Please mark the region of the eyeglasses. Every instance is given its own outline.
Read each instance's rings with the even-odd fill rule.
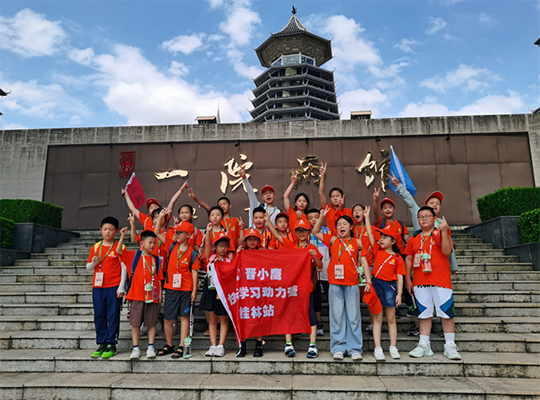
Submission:
[[[420,221],[425,221],[430,219],[434,217],[431,215],[428,216],[419,216],[417,219]]]

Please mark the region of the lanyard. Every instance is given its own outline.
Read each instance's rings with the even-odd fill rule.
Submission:
[[[311,234],[310,237],[310,241],[311,243],[316,245],[318,249],[319,247],[319,239],[313,234]]]
[[[427,240],[432,238],[432,233],[430,233],[424,240],[424,236],[421,232],[421,244],[420,251],[423,252],[423,248],[425,243]],[[430,245],[429,254],[431,257],[432,249],[433,240],[430,240]]]
[[[225,217],[223,220],[224,225],[225,223],[225,230],[228,235],[228,232],[232,224],[232,217],[228,219],[230,220],[229,224],[227,224],[226,219]]]
[[[161,243],[159,239],[158,240],[158,256],[161,256]]]
[[[154,276],[156,267],[155,264],[155,259],[152,255],[152,270],[150,267],[147,262],[145,257],[144,254],[142,256],[145,264],[151,275],[152,285],[154,282]],[[145,271],[143,268],[144,283],[146,284],[146,276]]]
[[[342,253],[343,248],[344,247],[349,253],[350,255],[350,252],[347,247],[348,245],[352,240],[352,238],[345,244],[341,238],[340,237],[340,241],[341,243],[339,247],[338,260],[338,262],[340,262],[340,258]],[[352,254],[351,257],[352,259]],[[342,246],[343,244],[343,247]]]
[[[362,229],[361,233],[358,236],[358,226],[356,226],[355,229],[357,236],[357,238],[361,239],[366,229],[366,226],[363,226]]]
[[[112,249],[116,243],[115,241],[112,246],[109,249],[103,258],[101,256],[103,244],[103,242],[100,243],[99,252],[99,269],[101,272],[101,267],[103,262],[109,254]]]
[[[383,267],[394,255],[395,254],[391,254],[381,265],[377,271],[374,276],[376,278],[378,275],[380,271]]]
[[[266,210],[269,211],[270,211],[271,208],[273,208],[273,211],[270,212],[270,219],[276,211],[277,209],[277,207],[273,207],[266,205]]]
[[[178,249],[177,254],[178,258],[177,259],[177,273],[179,273],[179,270],[180,260],[185,253],[186,253],[189,248],[189,245],[188,248],[186,250],[185,249],[181,255],[180,252],[180,244],[178,244]]]
[[[303,248],[307,248],[308,244],[307,242],[306,244],[301,247]],[[300,243],[298,243],[297,246],[298,249],[302,248],[300,247]]]

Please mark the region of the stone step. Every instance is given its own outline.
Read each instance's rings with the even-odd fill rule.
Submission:
[[[501,271],[505,272],[512,271],[534,271],[534,267],[532,263],[526,263],[512,262],[507,264],[490,262],[486,263],[479,263],[461,262],[463,263],[458,263],[459,271],[466,272],[478,272],[485,271],[490,272]]]
[[[506,254],[505,253],[504,249],[471,249],[459,248],[455,250],[455,252],[456,257],[460,256],[458,257],[485,256],[503,256]]]
[[[519,262],[518,256],[513,255],[509,255],[491,256],[456,256],[456,258],[458,265],[469,263],[481,264],[490,263],[515,263]]]
[[[4,274],[0,273],[0,283],[22,283],[45,282],[57,282],[55,283],[64,282],[72,282],[87,283],[92,281],[92,275],[88,273],[86,274],[71,274],[49,275],[25,274]]]
[[[62,252],[57,253],[31,253],[29,260],[63,260],[82,261],[86,264],[88,258],[88,254],[78,253],[74,254]]]
[[[453,282],[459,282],[466,281],[464,282],[481,281],[540,281],[540,271],[505,271],[483,272],[470,272],[461,268],[452,278]]]
[[[17,315],[13,316],[5,315],[0,317],[0,330],[94,330],[93,315],[61,315],[43,316],[31,315],[25,316]],[[483,332],[502,333],[540,333],[540,317],[455,317],[456,332],[474,332],[479,333]],[[406,332],[408,328],[409,322],[409,318],[401,318],[397,320],[398,332]],[[127,330],[131,329],[127,319],[121,319],[120,330]],[[201,316],[196,318],[196,323],[201,324],[204,329],[206,325],[203,317]],[[368,323],[369,319],[367,316],[362,318],[364,325]]]
[[[5,267],[0,267],[0,274],[25,274],[48,275],[71,274],[85,274],[91,277],[92,273],[87,270],[85,266],[75,267],[44,266],[9,266]]]
[[[234,358],[234,352],[229,352],[222,358],[204,357],[204,350],[194,350],[192,359],[186,360],[174,360],[169,357],[147,359],[144,352],[139,360],[129,360],[130,351],[123,351],[107,361],[90,359],[88,351],[74,350],[7,350],[0,353],[0,372],[34,373],[39,372],[72,373],[122,373],[193,374],[202,373],[215,375],[228,374],[240,375],[261,374],[285,375],[289,378],[299,375],[339,375],[393,377],[407,375],[437,377],[508,377],[528,379],[540,379],[540,360],[537,354],[505,353],[462,352],[462,361],[450,361],[438,351],[431,357],[414,359],[404,352],[400,360],[393,360],[388,357],[386,362],[377,362],[370,352],[364,352],[362,361],[353,362],[349,357],[342,361],[334,361],[329,352],[321,351],[317,359],[311,360],[299,355],[294,358],[286,358],[281,351],[268,351],[259,359],[248,356],[242,359]],[[245,382],[251,389],[260,387],[254,382]]]
[[[365,376],[359,379],[354,376],[340,375],[301,375],[251,374],[240,375],[232,374],[191,373],[188,379],[171,379],[167,374],[130,372],[120,373],[115,371],[108,373],[101,372],[91,373],[61,373],[57,372],[27,373],[0,373],[0,390],[3,398],[25,399],[36,398],[50,399],[55,398],[74,398],[82,400],[95,399],[176,399],[180,397],[188,399],[256,399],[291,400],[316,399],[325,400],[370,398],[375,400],[390,399],[410,400],[424,398],[486,399],[536,399],[540,391],[540,379],[478,377],[462,377],[458,376],[433,378],[426,376]],[[377,369],[383,369],[384,365],[376,365]],[[182,361],[177,364],[187,364],[192,362]],[[137,364],[145,365],[141,360]],[[178,369],[173,368],[172,374]],[[214,364],[214,359],[208,363]]]
[[[467,291],[475,292],[473,291],[540,291],[540,281],[474,281],[466,282],[462,281],[458,281],[453,283],[453,288],[456,292]]]
[[[38,292],[59,293],[76,291],[77,292],[91,292],[92,288],[91,282],[83,283],[79,282],[63,283],[51,283],[47,282],[43,283],[35,282],[29,282],[27,283],[0,283],[0,292],[3,293],[18,292],[16,293],[25,292]]]

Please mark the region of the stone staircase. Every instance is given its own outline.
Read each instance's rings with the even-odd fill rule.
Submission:
[[[90,354],[96,348],[91,299],[91,277],[85,267],[90,246],[99,240],[98,232],[80,232],[80,237],[25,260],[18,260],[13,267],[0,267],[0,399],[52,398],[81,399],[195,398],[199,399],[250,398],[294,399],[343,398],[398,399],[413,398],[540,399],[540,272],[533,271],[532,264],[519,263],[516,256],[506,256],[503,251],[454,229],[452,234],[460,270],[453,278],[456,307],[456,339],[463,361],[450,361],[442,355],[444,340],[438,334],[441,323],[435,322],[431,339],[435,357],[420,359],[409,358],[407,352],[414,348],[418,338],[406,336],[409,317],[398,318],[398,347],[402,355],[401,360],[391,360],[387,353],[387,362],[376,362],[372,355],[373,343],[370,335],[364,334],[364,361],[354,363],[349,358],[337,363],[331,357],[327,322],[325,336],[318,338],[319,358],[309,361],[305,356],[309,337],[298,335],[294,340],[297,356],[290,360],[283,355],[283,337],[267,337],[264,358],[233,358],[237,347],[233,334],[229,334],[225,358],[208,358],[203,356],[209,345],[209,339],[203,336],[206,326],[202,312],[196,315],[193,358],[189,360],[173,360],[168,357],[147,360],[144,356],[138,361],[130,361],[131,337],[125,308],[122,317],[118,355],[109,360],[91,359]],[[160,322],[156,346],[161,347],[165,341]],[[387,334],[383,334],[383,349],[389,346]],[[141,340],[141,349],[147,349],[144,336]],[[368,315],[363,304],[362,315]],[[323,315],[329,312],[326,304]]]

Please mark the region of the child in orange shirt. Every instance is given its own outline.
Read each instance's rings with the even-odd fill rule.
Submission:
[[[164,327],[167,344],[157,353],[158,357],[171,354],[171,358],[183,358],[183,345],[185,337],[189,335],[189,321],[191,306],[196,299],[199,263],[197,251],[189,243],[189,239],[194,230],[193,224],[183,221],[174,228],[174,236],[169,235],[165,236],[159,232],[158,227],[167,214],[162,210],[154,232],[160,241],[165,243],[169,256],[167,266],[164,272],[165,279],[164,288],[166,292],[165,298]],[[173,347],[173,325],[177,320],[180,315],[180,343],[176,350]]]
[[[380,203],[380,209],[379,204],[380,189],[374,188],[373,200],[374,216],[373,226],[383,229],[388,225],[392,225],[400,234],[397,243],[401,253],[403,254],[407,240],[409,239],[409,233],[406,226],[402,221],[394,220],[395,209],[396,211],[395,203],[389,198],[384,198]],[[383,217],[381,219],[381,212]]]
[[[291,182],[286,190],[283,195],[284,209],[289,217],[289,222],[293,227],[297,220],[306,215],[306,211],[308,210],[310,205],[309,198],[306,193],[298,193],[295,197],[294,203],[294,207],[291,207],[290,200],[290,196],[293,190],[297,183],[298,172],[296,172],[291,175]],[[277,223],[277,216],[276,218],[276,225]]]
[[[320,171],[319,197],[321,209],[327,209],[326,216],[326,224],[334,236],[337,236],[337,231],[336,224],[338,219],[342,216],[349,216],[352,220],[352,210],[344,207],[344,193],[342,189],[335,187],[330,190],[329,194],[332,205],[328,204],[324,191],[325,191],[325,184],[327,168],[327,163],[325,163],[321,166]]]
[[[146,354],[149,359],[156,357],[154,343],[159,310],[162,298],[162,286],[161,282],[164,278],[159,258],[151,254],[155,248],[157,239],[154,232],[146,230],[141,233],[141,251],[122,250],[122,245],[128,228],[123,228],[117,249],[117,253],[130,271],[130,284],[126,294],[126,299],[131,301],[130,320],[132,331],[133,350],[129,359],[138,359],[140,355],[139,343],[140,327],[143,321],[148,330],[148,348]]]
[[[127,274],[126,266],[121,263],[117,250],[118,245],[114,238],[118,231],[119,221],[113,217],[105,217],[101,222],[100,230],[103,240],[91,247],[88,260],[87,269],[93,271],[92,290],[92,296],[94,312],[94,321],[96,332],[96,341],[99,347],[90,357],[95,358],[101,358],[106,359],[114,356],[117,352],[116,346],[119,332],[122,299],[125,293],[124,286]]]
[[[285,248],[283,241],[278,240],[276,235],[294,242],[296,241],[292,233],[289,233],[289,216],[286,212],[282,212],[277,215],[275,219],[276,223],[275,228],[272,224],[272,229],[270,228],[270,224],[268,224],[268,214],[265,214],[266,227],[269,227],[272,237],[269,248],[272,249],[281,249]]]
[[[358,267],[361,262],[361,240],[354,238],[354,223],[350,216],[344,215],[338,218],[336,224],[337,236],[320,233],[323,220],[328,215],[328,209],[323,209],[313,229],[313,234],[330,248],[331,259],[328,267],[331,351],[335,360],[343,360],[345,353],[351,356],[353,361],[362,360],[362,339],[359,280]]]
[[[385,309],[390,339],[390,346],[389,350],[390,354],[393,359],[399,359],[400,357],[397,347],[397,325],[395,315],[395,308],[401,304],[401,300],[403,288],[403,277],[406,273],[404,261],[400,256],[397,244],[397,238],[401,235],[396,229],[389,225],[382,229],[376,228],[380,235],[378,244],[374,246],[375,262],[371,273],[365,255],[368,251],[362,250],[362,261],[366,275],[367,282],[366,289],[367,293],[374,289],[382,305]],[[376,360],[381,361],[386,360],[381,345],[381,331],[383,319],[383,313],[381,309],[380,314],[374,315],[373,334],[375,344],[374,355]]]

